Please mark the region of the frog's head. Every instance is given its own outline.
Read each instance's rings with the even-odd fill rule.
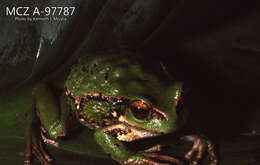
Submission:
[[[182,92],[182,84],[179,82],[172,81],[165,73],[159,63],[155,63],[151,66],[150,62],[136,58],[135,56],[127,52],[121,53],[114,54],[96,55],[95,58],[91,58],[81,59],[78,65],[74,67],[66,83],[67,93],[75,98],[84,98],[85,101],[94,98],[102,102],[98,105],[103,106],[97,110],[89,105],[82,108],[84,110],[92,111],[95,113],[102,113],[104,117],[113,112],[113,118],[117,118],[117,122],[123,123],[132,129],[138,130],[142,130],[143,134],[142,136],[151,136],[174,131],[182,124],[180,118],[178,117],[176,108]],[[93,118],[98,115],[93,114]],[[115,111],[110,109],[118,109]],[[83,105],[76,105],[79,107]],[[150,134],[146,132],[153,132]],[[112,106],[106,106],[110,104]]]
[[[181,121],[177,113],[177,109],[176,107],[180,98],[182,90],[182,84],[178,82],[173,83],[166,86],[162,86],[167,84],[165,84],[158,80],[159,81],[153,81],[149,82],[149,85],[158,87],[157,89],[153,88],[147,89],[145,90],[160,90],[158,91],[153,91],[142,94],[136,96],[128,97],[129,101],[125,115],[120,118],[121,121],[123,121],[132,126],[138,127],[154,132],[163,133],[172,132],[176,130],[180,127]],[[142,84],[141,88],[147,88],[148,85]]]

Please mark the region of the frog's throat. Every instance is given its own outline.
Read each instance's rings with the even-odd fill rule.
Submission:
[[[118,124],[109,126],[104,129],[104,132],[112,136],[117,138],[118,140],[123,141],[130,142],[136,140],[150,137],[159,136],[165,133],[161,132],[152,131],[139,127],[132,126],[127,124],[128,123],[120,123]]]
[[[133,128],[142,132],[150,132],[150,133],[154,135],[152,136],[156,136],[168,133],[168,131],[161,130],[157,130],[153,129],[145,128],[138,126],[137,126],[133,123],[127,120],[125,116],[120,116],[119,119],[120,122],[129,127]],[[151,137],[150,135],[149,137]]]

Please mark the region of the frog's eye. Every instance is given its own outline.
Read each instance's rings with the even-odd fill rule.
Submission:
[[[150,115],[151,110],[150,108],[147,104],[142,101],[133,101],[132,103],[131,101],[130,108],[130,109],[132,113],[137,119],[142,120],[143,120],[149,117]]]

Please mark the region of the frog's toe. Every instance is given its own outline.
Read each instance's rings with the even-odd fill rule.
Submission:
[[[40,135],[43,142],[46,143],[53,145],[55,147],[59,147],[59,143],[54,140],[51,139],[46,136],[45,136],[43,132],[41,132]]]
[[[145,150],[144,151],[144,152],[149,153],[158,152],[162,150],[162,145],[158,144],[156,145],[151,147]]]
[[[152,159],[159,160],[159,161],[168,162],[172,164],[182,165],[184,163],[179,160],[170,156],[165,155],[157,154],[154,152],[158,152],[162,150],[162,145],[158,144],[159,145],[156,145],[143,151],[144,152],[146,153],[146,156]]]
[[[193,146],[191,150],[185,155],[185,158],[191,162],[190,165],[198,165],[199,163],[202,159],[205,152],[207,152],[209,156],[210,160],[210,165],[216,165],[218,164],[218,160],[216,154],[215,147],[212,143],[212,142],[207,139],[201,138],[203,137],[193,136],[186,136],[181,139],[188,141],[192,141],[193,142]]]
[[[26,158],[24,162],[24,165],[31,165],[31,161],[30,158]]]
[[[178,165],[183,165],[183,162],[175,158],[170,156],[164,155],[154,153],[150,153],[148,154],[149,158],[155,159],[161,161],[168,162],[172,164],[172,163]]]
[[[51,165],[53,161],[52,157],[47,153],[44,147],[44,141],[43,143],[42,139],[35,139],[28,141],[28,144],[26,158],[24,162],[24,165],[30,165],[32,164],[31,160],[32,152],[36,158],[42,163],[40,164],[47,165]]]
[[[160,163],[146,157],[143,157],[139,159],[138,162],[131,159],[129,159],[123,162],[125,163],[122,164],[127,165],[170,165],[166,163]]]
[[[216,155],[215,146],[213,144],[209,144],[211,145],[208,145],[208,151],[211,163],[210,165],[217,165],[218,164],[218,160]]]
[[[24,163],[24,165],[32,165],[32,154],[42,163],[40,164],[47,165],[51,165],[53,161],[53,160],[45,150],[44,145],[43,147],[43,142],[40,140],[35,140],[37,139],[31,140],[31,139],[27,141],[26,152]]]
[[[172,164],[179,165],[183,165],[183,162],[175,158],[169,156],[153,153],[139,153],[139,154],[132,157],[128,159],[122,163],[120,164],[129,165],[168,165]]]
[[[37,144],[32,144],[32,149],[35,156],[43,165],[51,165],[53,161],[53,160],[50,155],[46,152],[43,146],[43,144],[40,140]]]

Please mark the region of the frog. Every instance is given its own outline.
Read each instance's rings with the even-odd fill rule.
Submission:
[[[44,165],[50,165],[54,163],[54,160],[45,149],[44,145],[48,144],[58,147],[57,139],[65,136],[68,132],[69,116],[74,120],[76,120],[82,125],[94,131],[93,136],[96,142],[103,150],[107,154],[114,160],[120,164],[125,165],[142,165],[146,164],[157,165],[173,164],[184,165],[183,161],[171,156],[156,153],[162,150],[160,144],[142,151],[132,151],[123,143],[127,142],[131,142],[142,139],[155,137],[175,132],[182,128],[187,119],[188,113],[181,108],[184,103],[184,89],[182,81],[176,81],[171,78],[163,65],[157,62],[150,64],[147,59],[142,59],[135,53],[124,50],[117,51],[97,52],[92,55],[81,57],[75,65],[71,67],[70,71],[64,80],[59,86],[62,92],[59,96],[54,95],[47,83],[39,82],[34,88],[32,94],[32,104],[27,116],[26,131],[25,129],[26,151],[24,165],[32,165],[32,154]],[[204,152],[208,151],[211,161],[211,165],[217,165],[218,161],[213,144],[203,138],[196,136],[185,136],[181,139],[194,142],[192,149],[184,156],[189,160],[191,165],[196,164],[201,160]],[[34,124],[36,120],[39,124]]]

